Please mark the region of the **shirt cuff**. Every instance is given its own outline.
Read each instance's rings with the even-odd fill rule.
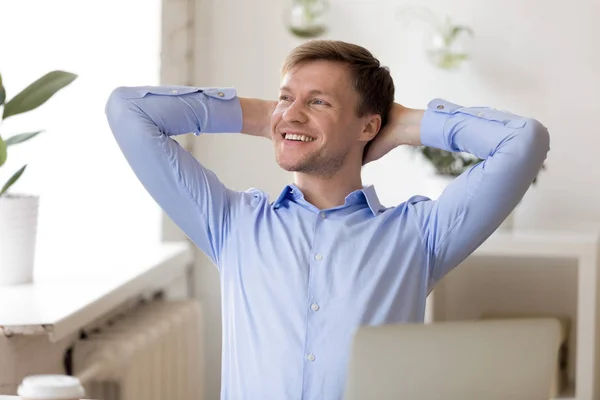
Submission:
[[[208,124],[203,127],[202,131],[208,133],[240,133],[242,129],[243,119],[241,105],[235,88],[207,88],[202,91],[207,96],[208,104],[208,115],[204,120]]]
[[[462,106],[439,99],[433,99],[428,105],[421,123],[421,141],[424,146],[435,148],[452,152],[457,150],[453,148],[450,136],[446,129],[446,125],[448,120],[458,108]]]

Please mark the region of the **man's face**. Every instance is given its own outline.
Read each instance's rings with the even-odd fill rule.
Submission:
[[[279,101],[271,118],[271,133],[276,153],[276,161],[284,170],[324,176],[331,176],[343,166],[350,154],[358,153],[357,162],[361,162],[362,148],[365,142],[360,133],[364,130],[366,117],[358,117],[357,110],[360,95],[351,87],[349,70],[344,64],[320,60],[304,63],[296,66],[284,75],[280,92]]]

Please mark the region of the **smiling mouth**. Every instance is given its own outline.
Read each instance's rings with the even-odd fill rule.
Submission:
[[[306,135],[299,134],[285,133],[284,133],[282,134],[285,140],[293,141],[306,142],[311,142],[317,139],[310,137]]]

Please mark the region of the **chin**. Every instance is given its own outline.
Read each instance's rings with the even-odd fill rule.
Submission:
[[[279,166],[284,170],[290,172],[300,172],[304,170],[307,165],[307,161],[306,157],[301,157],[284,152],[276,152],[276,161]]]
[[[288,160],[284,160],[276,159],[277,163],[279,167],[289,172],[295,172],[301,169],[301,164],[297,162],[293,162]]]

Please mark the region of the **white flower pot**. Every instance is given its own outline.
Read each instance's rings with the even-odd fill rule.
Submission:
[[[27,196],[10,195],[0,197],[0,286],[14,285],[32,282],[36,244],[39,202],[39,196]]]

